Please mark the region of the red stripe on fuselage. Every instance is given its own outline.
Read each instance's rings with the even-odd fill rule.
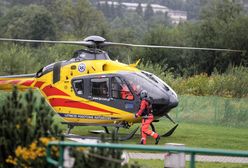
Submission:
[[[66,107],[77,108],[91,110],[104,112],[109,113],[116,114],[118,113],[113,112],[100,108],[80,102],[67,99],[59,98],[53,98],[49,100],[50,104],[54,107],[59,106]]]
[[[39,81],[35,83],[34,87],[36,87],[41,88],[41,87],[44,83],[45,82],[41,82]]]
[[[0,84],[6,84],[6,80],[0,80]]]
[[[69,96],[69,95],[62,91],[58,89],[57,88],[50,85],[47,86],[43,88],[43,92],[45,93],[47,97],[52,96],[56,96],[58,95],[63,96]]]
[[[7,83],[11,84],[15,84],[14,85],[20,82],[20,80],[13,80]]]
[[[28,86],[32,86],[30,85],[35,81],[33,80],[28,80],[24,82],[20,85]]]

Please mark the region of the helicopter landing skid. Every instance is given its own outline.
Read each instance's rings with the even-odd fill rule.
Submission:
[[[139,128],[140,127],[137,127],[131,132],[127,135],[123,137],[119,137],[118,134],[119,127],[116,127],[115,130],[115,134],[118,138],[119,141],[123,141],[131,139],[135,134]],[[67,138],[71,138],[86,139],[92,139],[101,140],[101,137],[93,136],[84,136],[72,134],[67,134],[67,133],[63,135]],[[111,138],[105,138],[105,140],[111,140]]]
[[[102,127],[106,130],[91,130],[88,132],[95,134],[106,134],[104,133],[109,134],[110,134],[112,133],[108,130],[107,126],[104,126]]]
[[[66,133],[63,135],[67,138],[72,138],[89,139],[100,139],[100,137],[92,136],[83,136],[72,134],[70,134],[71,129],[73,129],[75,125],[76,126],[100,126],[104,127],[105,131],[103,130],[97,131],[93,131],[90,133],[99,134],[103,134],[105,133],[110,134],[109,130],[108,130],[107,126],[112,126],[114,127],[114,131],[115,137],[118,137],[118,140],[123,141],[131,139],[135,134],[139,128],[139,126],[135,128],[132,132],[130,132],[127,136],[121,137],[118,136],[119,128],[122,127],[126,128],[126,126],[125,125],[115,124],[107,124],[109,125],[103,124],[96,124],[80,123],[62,122],[60,123],[65,124],[69,125],[68,126],[68,129]],[[107,140],[111,140],[111,138],[106,138]]]
[[[168,137],[172,135],[178,126],[178,124],[175,126],[167,132],[164,134],[160,136],[162,137]]]

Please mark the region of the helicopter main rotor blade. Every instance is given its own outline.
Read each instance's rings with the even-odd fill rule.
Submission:
[[[193,50],[197,50],[214,51],[219,51],[236,52],[244,52],[244,50],[240,50],[228,49],[212,48],[208,48],[192,47],[186,47],[170,46],[166,46],[150,45],[141,45],[135,44],[121,43],[105,42],[104,41],[103,45],[113,45],[118,46],[135,47],[149,48],[153,48],[170,49],[180,49]]]
[[[0,38],[0,41],[5,41],[20,42],[39,43],[61,44],[82,45],[88,47],[94,47],[99,48],[97,47],[112,46],[120,46],[133,47],[152,48],[171,49],[176,49],[195,50],[216,51],[236,52],[244,52],[244,50],[240,50],[219,48],[210,48],[192,47],[187,47],[169,46],[150,45],[128,44],[129,43],[122,43],[108,42],[104,41],[105,39],[97,39],[99,41],[96,41],[95,37],[99,37],[97,36],[90,36],[90,38],[89,37],[85,39],[83,40],[85,41],[59,41],[41,40],[36,40],[18,39]],[[93,37],[93,39],[91,39],[92,37]]]
[[[90,46],[94,46],[95,44],[94,42],[86,41],[88,42],[84,41],[58,41],[42,40],[35,40],[19,39],[14,39],[4,38],[0,38],[0,41],[5,41],[20,42],[38,43],[43,43],[58,44],[66,44],[79,45]]]

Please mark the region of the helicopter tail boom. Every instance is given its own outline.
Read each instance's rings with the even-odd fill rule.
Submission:
[[[0,90],[12,90],[13,86],[17,86],[19,90],[25,90],[29,88],[34,88],[35,78],[35,74],[30,74],[26,75],[16,75],[4,76],[0,76]]]

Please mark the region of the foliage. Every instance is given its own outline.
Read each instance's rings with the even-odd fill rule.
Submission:
[[[33,39],[49,39],[53,40],[56,39],[56,28],[52,17],[49,11],[45,8],[41,6],[34,5],[30,5],[30,6],[21,7],[17,6],[13,7],[9,12],[0,19],[0,25],[2,28],[0,31],[0,33],[6,37],[16,38]]]
[[[137,14],[141,16],[143,16],[143,10],[141,4],[142,3],[139,3],[136,9]]]
[[[102,35],[109,41],[143,44],[182,46],[227,48],[248,50],[248,31],[247,27],[248,21],[248,17],[244,14],[244,10],[236,3],[226,0],[219,1],[215,0],[210,1],[202,0],[196,2],[196,0],[187,0],[187,4],[193,4],[199,7],[206,5],[203,9],[198,21],[182,23],[177,26],[173,26],[169,25],[165,17],[160,14],[155,14],[148,20],[134,12],[123,12],[120,17],[116,12],[121,10],[110,6],[108,8],[114,10],[116,16],[109,20],[88,1],[81,0],[76,2],[70,0],[40,1],[30,5],[34,0],[24,0],[14,3],[14,1],[7,2],[2,0],[0,2],[6,5],[6,10],[0,18],[1,34],[8,37],[52,39],[56,38],[66,40],[79,39],[93,34]],[[121,49],[117,48],[106,48],[112,59],[116,59],[127,63],[131,63],[135,60],[142,58],[144,66],[139,67],[144,68],[149,67],[149,71],[154,72],[161,78],[165,80],[180,94],[211,95],[215,95],[237,97],[243,97],[247,95],[245,80],[246,71],[237,70],[237,74],[228,74],[229,67],[235,67],[240,66],[247,67],[248,63],[248,59],[247,52],[240,53],[211,51],[198,51],[171,49],[140,49],[132,48],[131,50],[124,48]],[[10,45],[1,44],[0,63],[1,68],[0,73],[2,75],[9,74],[32,73],[39,70],[42,67],[57,61],[71,58],[74,50],[81,49],[77,46],[59,45],[21,46],[16,44]],[[156,0],[157,3],[176,7],[174,9],[183,9],[185,4],[180,7],[179,1],[162,1]],[[41,31],[40,27],[47,27]],[[94,5],[99,2],[95,0]],[[133,60],[129,58],[133,55]],[[236,87],[236,83],[241,87]],[[240,76],[234,77],[239,74]]]
[[[50,166],[44,161],[44,144],[41,143],[46,141],[45,137],[50,137],[59,135],[60,131],[56,125],[53,125],[52,113],[49,107],[45,104],[45,100],[42,98],[36,110],[35,109],[35,105],[36,99],[33,95],[33,93],[31,90],[23,96],[19,94],[15,87],[12,94],[7,97],[7,99],[0,112],[1,116],[1,121],[0,126],[1,130],[0,135],[0,142],[1,147],[0,154],[0,160],[1,164],[0,167],[11,167],[11,165],[16,164],[20,167],[39,165],[42,167]],[[35,148],[34,150],[34,146],[39,146],[39,148]],[[37,114],[33,116],[34,112]],[[38,138],[40,142],[36,141]],[[30,151],[32,155],[29,155]],[[43,159],[43,162],[39,161]],[[26,155],[23,154],[26,153]]]
[[[32,57],[32,52],[30,48],[22,46],[16,44],[12,44],[8,45],[2,44],[4,45],[0,45],[0,51],[1,49],[0,56],[0,64],[1,70],[0,74],[2,75],[6,74],[7,75],[18,74],[23,73],[23,74],[32,72],[32,65],[36,64],[35,59],[36,58]]]
[[[88,1],[84,0],[78,0],[76,6],[73,1],[69,0],[67,0],[63,7],[62,11],[65,18],[65,24],[69,25],[71,25],[67,27],[67,31],[72,34],[76,37],[81,37],[90,35],[95,34],[103,36],[107,35],[106,34],[106,25],[104,17],[103,18],[102,13],[98,11],[90,5]]]
[[[150,3],[148,3],[145,10],[144,14],[144,18],[145,20],[149,20],[154,14],[153,8],[152,7]]]
[[[182,94],[199,95],[203,96],[208,95],[216,95],[226,97],[248,97],[247,82],[248,69],[243,67],[237,67],[239,68],[233,67],[235,68],[230,68],[230,70],[223,74],[222,75],[217,73],[213,75],[210,77],[205,74],[195,75],[195,76],[183,79],[184,78],[177,78],[180,80],[175,80],[175,82],[172,82],[172,87],[176,90],[178,94]]]
[[[153,24],[154,26],[150,27],[149,31],[145,34],[143,42],[145,44],[180,46],[209,47],[207,48],[229,48],[247,51],[248,48],[247,43],[248,38],[247,36],[248,32],[245,26],[248,20],[248,17],[244,15],[240,6],[232,2],[224,0],[225,1],[213,1],[203,10],[200,21],[193,23],[188,22],[179,24],[177,27],[170,27],[160,24]],[[220,72],[225,72],[230,65],[237,66],[244,65],[242,66],[247,66],[247,52],[240,53],[236,52],[204,51],[185,50],[173,49],[144,49],[141,55],[146,61],[150,61],[153,63],[162,65],[167,64],[169,68],[174,68],[174,73],[181,76],[186,75],[185,76],[203,73],[211,75],[215,68]]]
[[[88,150],[84,148],[73,148],[72,153],[73,155],[76,159],[75,163],[73,167],[76,168],[84,167],[95,168],[108,168],[106,167],[114,168],[119,167],[126,168],[130,167],[133,168],[137,168],[141,167],[137,164],[130,164],[124,163],[124,161],[122,157],[123,153],[123,151],[119,149],[99,148],[93,148],[93,147]],[[113,131],[110,143],[118,143],[118,137],[115,132],[116,131]],[[103,134],[101,137],[101,142],[105,142],[106,140]]]
[[[12,164],[12,165],[20,167],[35,166],[44,167],[46,166],[51,167],[50,165],[46,164],[46,148],[49,141],[55,141],[56,139],[52,137],[48,138],[49,137],[42,137],[38,139],[40,140],[39,141],[35,140],[28,146],[26,147],[18,146],[15,150],[15,157],[9,155],[7,159],[6,158],[6,163]],[[58,152],[58,149],[53,149],[53,154],[56,152]]]
[[[147,31],[147,24],[143,18],[143,17],[133,12],[131,12],[120,18],[118,17],[113,20],[110,25],[112,30],[113,30],[110,34],[112,38],[111,40],[117,41],[120,42],[131,42],[136,43],[142,40],[141,38]]]
[[[244,67],[230,67],[226,73],[220,73],[216,72],[211,76],[209,76],[205,73],[200,74],[189,77],[185,77],[175,76],[173,73],[173,69],[169,69],[166,65],[163,67],[158,64],[153,64],[150,62],[146,62],[148,63],[143,63],[139,65],[140,69],[153,73],[160,78],[170,85],[179,95],[188,95],[203,96],[214,95],[231,98],[239,98],[248,96],[248,68]]]

